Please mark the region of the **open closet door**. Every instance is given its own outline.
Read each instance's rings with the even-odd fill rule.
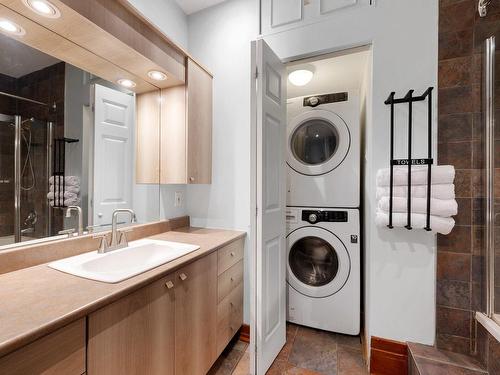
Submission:
[[[253,319],[256,351],[255,374],[264,375],[286,342],[286,263],[285,220],[286,198],[285,159],[286,121],[286,78],[285,67],[280,60],[262,39],[253,43],[253,55],[255,59],[254,73],[256,71],[254,105],[255,145],[254,172],[256,176],[255,200],[257,210],[255,228],[256,251],[254,261],[255,289]]]

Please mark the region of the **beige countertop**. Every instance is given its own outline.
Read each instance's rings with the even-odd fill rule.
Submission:
[[[245,236],[244,232],[217,229],[181,228],[153,236],[149,238],[188,243],[200,246],[200,249],[168,263],[131,278],[115,284],[103,283],[74,276],[54,270],[43,264],[0,275],[0,357],[26,344],[96,310],[166,275],[190,262],[215,250],[237,239]]]

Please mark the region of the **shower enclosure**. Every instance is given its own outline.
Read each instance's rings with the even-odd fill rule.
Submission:
[[[5,93],[0,92],[1,99],[10,103],[11,107],[6,109],[24,114],[0,114],[0,242],[0,246],[50,236],[52,214],[47,198],[51,160],[51,150],[53,126],[52,122],[38,120],[37,118],[24,115],[40,112],[35,109],[40,106],[47,107],[47,104]]]

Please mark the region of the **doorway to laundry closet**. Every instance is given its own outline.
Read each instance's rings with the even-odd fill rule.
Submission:
[[[255,374],[282,373],[291,369],[327,374],[337,369],[341,362],[348,361],[361,374],[366,372],[362,346],[363,252],[363,198],[364,136],[371,98],[371,47],[365,46],[282,62],[263,40],[254,43],[253,57],[257,64],[253,68],[256,73],[252,110],[254,128],[252,134],[252,171],[253,203],[256,208],[252,239],[255,245],[251,258],[251,331],[250,364]],[[343,345],[346,341],[352,344],[347,348]]]

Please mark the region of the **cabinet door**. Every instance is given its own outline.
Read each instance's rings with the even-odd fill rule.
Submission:
[[[88,326],[88,375],[137,374],[156,374],[167,375],[174,374],[174,331],[175,297],[173,284],[174,280],[172,275],[147,286],[89,315]]]
[[[212,160],[212,76],[189,58],[187,64],[187,171],[188,183],[193,184],[211,184]]]
[[[216,358],[217,293],[217,253],[215,252],[187,266],[176,272],[175,305],[175,373],[179,375],[183,374],[196,375],[206,374]]]

